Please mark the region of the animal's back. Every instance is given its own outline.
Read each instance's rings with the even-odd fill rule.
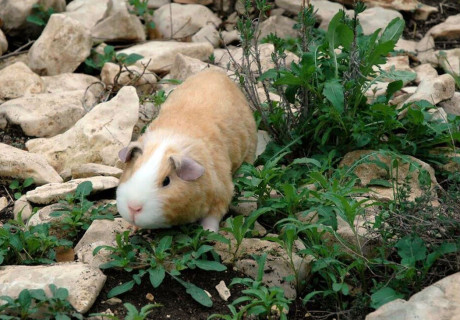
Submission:
[[[253,162],[257,141],[256,126],[253,115],[241,90],[223,72],[215,71],[205,71],[189,78],[172,93],[162,107],[159,116],[151,125],[150,130],[165,128],[186,134],[193,138],[197,138],[203,141],[213,153],[223,153],[231,159],[233,173],[240,166],[243,161]]]

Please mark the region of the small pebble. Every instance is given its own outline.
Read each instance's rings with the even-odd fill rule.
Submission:
[[[149,293],[146,294],[146,299],[153,302],[154,301],[154,297],[153,294]]]
[[[114,297],[112,298],[111,298],[105,301],[106,304],[110,305],[114,305],[122,303],[122,300],[118,298]]]
[[[219,294],[220,298],[224,300],[225,301],[229,300],[228,299],[231,295],[230,291],[223,280],[221,281],[220,281],[218,285],[215,286],[215,287]]]
[[[9,202],[7,198],[5,197],[1,197],[0,200],[0,211],[1,211],[7,207]]]

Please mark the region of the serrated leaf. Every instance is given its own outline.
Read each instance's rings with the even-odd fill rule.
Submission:
[[[89,195],[93,189],[93,186],[91,181],[85,181],[81,183],[77,186],[75,193],[75,194],[77,198],[85,197]]]
[[[397,80],[397,81],[390,82],[387,88],[386,95],[386,101],[388,102],[396,92],[402,89],[403,85],[404,84],[402,80]]]

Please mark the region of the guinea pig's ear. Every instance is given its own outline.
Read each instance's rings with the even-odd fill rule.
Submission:
[[[133,142],[128,145],[128,146],[121,149],[118,154],[120,160],[124,163],[125,163],[135,156],[135,154],[142,154],[142,145],[138,142]]]
[[[170,160],[179,178],[186,181],[192,181],[197,179],[203,175],[205,170],[203,166],[191,158],[186,156],[181,157],[177,156],[170,156]]]

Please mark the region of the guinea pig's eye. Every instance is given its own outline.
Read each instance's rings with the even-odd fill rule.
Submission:
[[[162,183],[162,186],[165,187],[170,184],[170,180],[169,176],[166,176]]]

